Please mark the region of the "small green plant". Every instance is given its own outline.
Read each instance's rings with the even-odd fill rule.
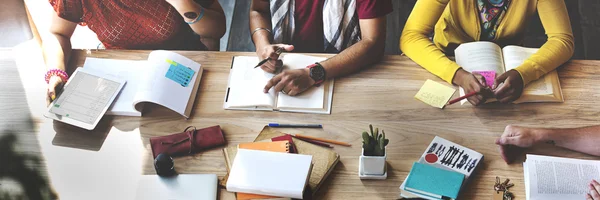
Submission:
[[[389,143],[389,139],[386,139],[384,130],[382,130],[382,134],[379,134],[379,130],[376,127],[374,132],[373,130],[373,126],[370,124],[369,126],[371,134],[369,136],[369,133],[365,131],[362,134],[363,142],[364,156],[384,156],[385,154],[385,146]]]

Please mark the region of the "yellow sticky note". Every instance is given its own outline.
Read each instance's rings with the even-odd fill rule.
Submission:
[[[415,96],[415,98],[425,103],[438,108],[443,108],[453,95],[455,93],[456,89],[428,79]]]

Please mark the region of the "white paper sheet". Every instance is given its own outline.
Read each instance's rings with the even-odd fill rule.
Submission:
[[[325,88],[322,86],[317,87],[313,87],[306,91],[300,94],[295,96],[291,96],[284,94],[280,92],[279,95],[277,105],[278,108],[288,108],[292,109],[296,108],[309,109],[323,109],[324,107]],[[284,63],[284,69],[302,69],[309,65],[325,60],[325,58],[321,57],[308,56],[299,54],[286,54],[282,59]]]
[[[301,199],[305,187],[308,181],[311,165],[312,156],[308,155],[293,154],[254,150],[239,149],[236,155],[227,183],[227,190],[231,192],[240,192]]]
[[[157,175],[142,175],[139,180],[136,198],[138,200],[163,200],[167,199],[180,200],[194,200],[198,199],[205,200],[217,200],[217,176],[214,174],[181,174],[173,177],[161,177]]]

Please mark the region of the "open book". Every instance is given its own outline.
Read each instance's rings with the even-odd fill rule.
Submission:
[[[253,110],[276,111],[296,112],[326,114],[330,114],[333,91],[333,80],[328,80],[324,82],[319,86],[314,86],[296,96],[289,96],[271,88],[268,93],[264,93],[263,90],[268,81],[276,75],[269,73],[259,68],[254,68],[259,61],[258,57],[250,56],[235,56],[232,63],[226,95],[224,101],[224,109],[237,110]],[[302,69],[311,64],[325,60],[325,58],[321,57],[308,56],[299,54],[286,54],[282,56],[283,64],[283,70],[296,69]]]
[[[118,77],[127,81],[126,84],[109,109],[106,114],[111,115],[140,116],[145,102],[154,103],[170,109],[182,115],[187,118],[189,118],[199,85],[202,72],[201,65],[183,56],[172,52],[159,50],[150,52],[147,60],[123,60],[92,58],[86,58],[84,65],[84,69],[98,72],[110,76]]]
[[[516,68],[532,55],[537,52],[537,48],[528,48],[516,46],[507,46],[502,48],[491,42],[481,41],[462,44],[455,50],[456,63],[461,66],[464,70],[471,72],[476,71],[495,71],[497,77],[498,76],[509,70]],[[525,86],[521,97],[513,103],[538,102],[564,102],[557,72],[554,70],[536,80],[531,82]],[[460,87],[460,95],[463,96],[465,92]],[[465,99],[462,103],[466,102]],[[490,101],[496,101],[494,99]]]
[[[589,185],[592,180],[600,181],[600,161],[565,158],[533,155],[528,154],[526,160],[523,164],[526,195],[526,199],[531,200],[553,200],[576,199],[585,199],[585,195],[589,190]]]

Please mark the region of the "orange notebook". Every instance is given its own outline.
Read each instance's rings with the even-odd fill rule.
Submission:
[[[258,142],[246,143],[242,143],[238,145],[238,148],[243,149],[261,150],[268,151],[276,152],[289,153],[290,149],[290,146],[289,141],[279,141],[275,142]],[[242,193],[238,192],[236,198],[237,200],[241,200],[264,199],[271,199],[280,198],[278,197],[270,196],[254,194],[246,193]]]

